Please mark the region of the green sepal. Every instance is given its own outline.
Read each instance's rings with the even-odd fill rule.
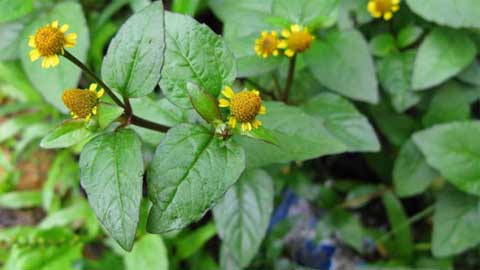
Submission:
[[[276,137],[273,132],[261,126],[257,128],[247,132],[242,132],[241,134],[245,136],[270,143],[274,145],[278,145],[278,141]]]
[[[192,105],[196,112],[205,120],[210,123],[213,123],[221,119],[221,116],[217,100],[213,96],[202,89],[195,83],[187,82],[187,91]]]

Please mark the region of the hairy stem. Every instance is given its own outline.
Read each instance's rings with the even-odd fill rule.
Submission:
[[[287,79],[286,81],[285,88],[283,92],[282,100],[285,102],[288,102],[289,97],[291,88],[293,83],[294,74],[296,62],[296,55],[295,55],[291,58],[290,62]]]

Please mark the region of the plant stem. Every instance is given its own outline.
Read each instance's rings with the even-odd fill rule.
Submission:
[[[112,99],[117,105],[125,109],[127,108],[125,106],[122,102],[105,83],[99,78],[87,67],[79,60],[74,56],[67,51],[65,49],[63,56],[77,66],[84,72],[93,80],[97,82],[105,91]]]
[[[165,126],[142,118],[135,115],[131,115],[130,122],[131,124],[135,125],[149,129],[161,132],[166,132],[171,128],[166,126]]]
[[[291,58],[288,72],[288,76],[286,82],[285,88],[283,94],[282,100],[287,103],[289,98],[291,88],[293,81],[294,74],[296,62],[296,55],[295,55]]]
[[[406,227],[420,220],[429,215],[434,211],[435,207],[435,205],[430,205],[430,206],[421,211],[410,218],[409,217],[408,221],[401,224],[396,229],[392,230],[386,234],[376,241],[376,245],[384,242],[387,240],[399,231],[404,229]]]

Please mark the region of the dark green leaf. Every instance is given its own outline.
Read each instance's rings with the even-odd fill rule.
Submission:
[[[116,240],[125,250],[131,250],[135,236],[139,219],[140,203],[142,196],[142,180],[144,169],[143,159],[141,151],[141,142],[138,137],[132,130],[122,129],[113,133],[105,133],[96,137],[83,147],[80,159],[81,179],[82,187],[86,190],[89,202],[98,218],[112,238]]]
[[[270,218],[273,208],[273,199],[274,192],[272,179],[267,173],[261,170],[245,171],[237,183],[231,187],[224,197],[214,208],[214,214],[215,222],[223,244],[239,265],[246,267],[256,254],[265,235],[269,224]]]
[[[450,188],[442,193],[437,202],[435,208],[435,213],[433,219],[433,224],[432,249],[434,255],[443,257],[461,253],[467,249],[475,246],[480,243],[480,235],[477,233],[480,229],[480,224],[478,221],[480,218],[480,202],[477,196],[471,196]]]
[[[458,76],[459,79],[465,82],[475,85],[480,86],[480,62],[478,61],[474,61],[471,65],[462,71]]]
[[[27,43],[29,35],[33,35],[41,27],[48,23],[58,20],[60,24],[68,24],[70,27],[67,33],[76,33],[78,37],[76,46],[67,50],[82,62],[85,62],[89,45],[89,34],[88,29],[81,5],[75,2],[62,2],[57,5],[47,13],[37,17],[31,24],[25,27],[21,38],[24,42],[20,43],[20,58],[26,74],[34,86],[44,97],[48,102],[63,112],[67,112],[67,108],[64,105],[61,99],[62,94],[65,89],[71,89],[77,87],[81,73],[80,69],[65,58],[61,58],[59,66],[53,68],[45,69],[41,67],[42,58],[32,63],[29,57],[30,48]]]
[[[50,132],[44,137],[40,143],[41,148],[65,148],[73,146],[84,141],[93,134],[86,128],[86,122],[83,120],[71,120],[64,123]]]
[[[480,195],[480,185],[477,184],[480,180],[480,155],[478,154],[480,150],[480,140],[478,140],[480,133],[480,122],[474,121],[468,122],[456,122],[435,126],[429,129],[419,132],[414,135],[414,140],[425,156],[429,165],[438,170],[451,183],[461,190],[468,193]]]
[[[221,117],[220,112],[218,105],[217,99],[207,92],[202,89],[197,85],[192,83],[187,82],[187,91],[190,98],[191,103],[196,112],[205,120],[210,123],[217,121],[221,121]]]
[[[148,231],[158,233],[181,229],[192,222],[197,221],[218,201],[231,185],[236,182],[245,167],[245,156],[242,148],[233,141],[222,141],[213,135],[212,132],[202,127],[189,124],[184,124],[171,129],[158,146],[153,160],[150,165],[148,173],[148,187],[149,197],[153,204],[148,220]]]
[[[478,19],[478,14],[480,14],[480,7],[477,0],[406,0],[407,3],[411,10],[427,20],[435,22],[442,25],[445,25],[457,28],[466,27],[473,27],[480,28],[480,22]]]
[[[325,39],[314,41],[313,46],[305,54],[305,60],[314,75],[318,81],[330,89],[353,99],[373,103],[378,102],[378,90],[373,61],[369,52],[368,45],[360,32],[353,30],[340,32],[338,31],[333,31],[328,34]]]
[[[423,33],[423,29],[419,27],[412,25],[402,28],[398,34],[397,39],[397,43],[400,48],[404,48],[409,46],[416,42],[421,36]]]
[[[233,56],[224,43],[221,37],[217,35],[205,25],[200,24],[190,17],[182,15],[170,13],[166,13],[166,38],[165,65],[163,69],[160,84],[161,87],[168,99],[177,105],[186,108],[190,108],[191,106],[186,87],[188,81],[196,84],[214,97],[217,97],[223,87],[232,83],[236,76],[235,61]]]
[[[424,156],[413,142],[412,140],[408,140],[401,148],[396,160],[393,172],[393,178],[396,194],[402,197],[406,197],[416,195],[425,191],[432,182],[439,177],[438,173],[431,167],[427,163]]]
[[[164,60],[165,40],[165,34],[164,13],[163,6],[161,1],[157,1],[130,17],[127,21],[121,28],[110,44],[108,51],[104,59],[102,70],[102,77],[108,85],[122,95],[130,97],[139,97],[144,96],[153,91],[159,80]]]
[[[375,36],[370,42],[370,47],[372,51],[372,53],[376,56],[383,57],[397,51],[397,50],[394,38],[391,34],[382,34]]]
[[[177,250],[176,257],[179,259],[185,259],[190,257],[199,252],[206,243],[207,242],[216,235],[217,231],[215,226],[212,222],[203,226],[184,236],[179,237],[177,241],[175,242]]]
[[[423,90],[437,85],[456,75],[473,62],[476,52],[476,48],[474,43],[465,32],[444,28],[435,28],[425,39],[422,43],[418,51],[415,62],[413,74],[413,88],[416,90]]]

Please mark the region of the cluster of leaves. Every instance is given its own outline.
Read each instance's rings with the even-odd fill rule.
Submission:
[[[183,260],[196,269],[292,269],[294,262],[283,258],[280,245],[283,233],[274,230],[266,237],[275,198],[281,199],[282,189],[291,187],[300,196],[328,212],[318,224],[318,238],[334,235],[360,255],[369,253],[362,243],[372,238],[380,256],[370,264],[387,267],[433,267],[451,270],[458,255],[479,245],[476,229],[479,223],[480,169],[480,125],[477,120],[480,91],[480,63],[477,58],[480,47],[480,5],[474,0],[405,0],[391,22],[372,19],[367,10],[368,0],[248,0],[172,1],[172,12],[165,11],[161,2],[117,0],[105,5],[108,1],[4,1],[0,2],[1,93],[13,101],[0,107],[0,113],[10,118],[0,124],[0,140],[15,152],[10,158],[0,156],[0,163],[7,171],[0,187],[0,206],[8,208],[42,207],[47,215],[37,227],[14,228],[0,231],[0,241],[10,248],[0,253],[5,269],[169,269],[180,269]],[[63,90],[89,84],[81,78],[81,69],[64,59],[58,68],[46,70],[30,62],[26,39],[40,27],[54,20],[70,24],[70,29],[78,35],[77,46],[69,52],[96,71],[104,82],[128,103],[128,110],[118,106],[107,96],[100,101],[98,114],[89,124],[82,120],[65,120],[66,109],[60,99]],[[217,97],[227,85],[259,89],[268,113],[259,117],[264,125],[258,130],[225,136],[222,112],[218,110]],[[288,75],[293,60],[284,56],[259,58],[252,47],[262,31],[287,29],[292,23],[307,26],[316,37],[308,50],[297,55],[293,78]],[[42,190],[23,192],[15,191],[16,178],[15,163],[30,148],[35,149],[40,139],[42,148],[67,148],[58,151]],[[360,158],[363,174],[347,174],[352,180],[346,181],[331,163],[351,155]],[[224,24],[222,37],[190,16],[202,12],[212,12]],[[92,260],[82,255],[82,250],[99,241],[110,248],[99,260]],[[375,216],[377,226],[365,226],[360,218],[370,215],[368,207],[382,204],[385,215]],[[134,125],[131,112],[166,128],[163,132]],[[202,246],[217,234],[220,239],[219,262]],[[135,14],[118,20],[114,16],[128,3]],[[101,227],[112,240],[102,240]],[[291,89],[286,97],[284,91],[292,79]],[[83,10],[98,10],[85,17]],[[203,216],[212,209],[213,218]],[[195,229],[188,226],[201,220]],[[408,209],[413,200],[419,205]],[[390,229],[387,233],[382,227],[388,224]]]

